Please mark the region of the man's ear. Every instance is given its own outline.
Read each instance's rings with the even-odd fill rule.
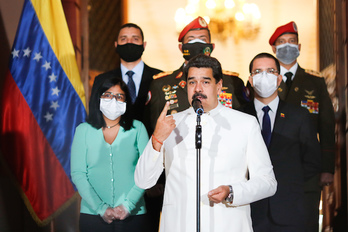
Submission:
[[[115,44],[115,49],[117,46],[117,42],[115,40],[114,46]]]
[[[277,86],[279,87],[282,80],[282,75],[279,74],[277,78]]]
[[[298,44],[298,49],[300,52],[301,48],[301,44]]]
[[[144,51],[146,46],[147,44],[147,42],[145,40],[143,43]]]
[[[182,53],[183,53],[182,50],[182,43],[181,43],[177,45],[179,46],[178,47],[181,52]]]
[[[253,80],[251,76],[249,76],[249,80],[248,80],[251,86],[254,87],[253,84]]]
[[[276,46],[274,45],[270,46],[272,47],[272,50],[275,55],[276,53]]]

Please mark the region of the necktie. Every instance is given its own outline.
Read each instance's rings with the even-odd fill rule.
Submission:
[[[292,82],[292,78],[293,74],[290,72],[286,72],[288,73],[285,73],[286,78],[287,76],[286,84],[288,89],[290,89]]]
[[[134,103],[136,99],[136,89],[135,84],[132,77],[133,77],[134,73],[133,71],[127,71],[126,75],[129,77],[128,84],[127,84],[129,91],[131,99],[131,102]]]
[[[265,112],[264,113],[262,125],[262,135],[266,144],[268,148],[271,140],[271,123],[270,118],[268,113],[270,109],[270,107],[269,106],[265,106],[261,109]]]

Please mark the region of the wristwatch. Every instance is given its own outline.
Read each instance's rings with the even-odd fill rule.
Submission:
[[[225,201],[229,203],[232,203],[233,202],[233,198],[234,194],[233,193],[233,189],[231,185],[228,185],[229,189],[229,191],[230,191],[228,196],[226,197]]]

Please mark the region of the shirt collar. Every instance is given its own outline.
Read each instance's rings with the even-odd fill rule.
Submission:
[[[142,60],[130,71],[132,71],[138,76],[142,76],[142,74],[144,67],[144,62]],[[125,74],[129,71],[121,62],[120,68],[121,66],[121,70],[122,76],[127,75]]]
[[[290,72],[293,74],[292,79],[292,81],[296,73],[298,67],[298,63],[297,62],[288,70],[282,66],[280,66],[280,73],[282,76],[283,81],[285,82],[287,78],[285,75],[285,73]]]
[[[276,98],[272,100],[269,104],[267,104],[270,108],[273,113],[276,113],[277,111],[278,106],[279,102],[279,98],[277,95]],[[254,103],[256,112],[260,112],[264,106],[266,106],[265,104],[258,100],[259,99],[254,98]]]

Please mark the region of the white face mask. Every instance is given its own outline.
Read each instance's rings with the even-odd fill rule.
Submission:
[[[285,64],[290,64],[296,60],[300,53],[299,52],[298,45],[294,44],[286,43],[284,44],[283,44],[276,46],[276,56],[278,59],[280,61]]]
[[[126,109],[126,103],[124,102],[116,101],[115,97],[111,100],[107,100],[102,98],[100,100],[100,110],[107,119],[113,120],[117,119],[117,118],[125,113]]]
[[[265,70],[264,72],[257,74],[256,75],[252,77],[253,85],[253,87],[255,91],[260,97],[265,98],[270,97],[277,89],[278,88],[277,83],[277,76],[273,74],[267,73]]]

